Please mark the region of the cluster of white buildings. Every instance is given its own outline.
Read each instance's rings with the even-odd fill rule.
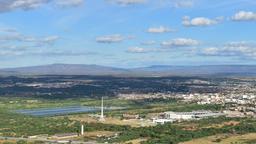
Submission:
[[[197,93],[193,94],[183,95],[182,96],[183,101],[188,102],[195,102],[198,104],[222,104],[233,103],[241,105],[251,104],[255,104],[256,99],[256,95],[252,94],[222,94],[216,93],[202,94]]]
[[[57,82],[53,83],[16,83],[16,85],[21,86],[31,87],[38,88],[69,88],[76,85],[76,83],[72,82]]]
[[[225,108],[223,112],[229,117],[245,117],[249,116],[256,117],[256,95],[252,93],[248,94],[242,93],[219,94],[217,93],[215,94],[193,94],[183,95],[183,101],[188,102],[193,102],[201,105],[208,104],[220,104],[224,106],[225,106]]]
[[[224,100],[222,96],[219,95],[221,94],[216,93],[212,94],[212,93],[203,94],[196,93],[192,94],[189,94],[185,95],[185,94],[180,97],[184,100],[182,101],[189,102],[197,102],[199,104],[222,104]]]
[[[153,118],[153,122],[157,124],[163,124],[167,122],[181,121],[188,120],[194,120],[201,119],[205,118],[214,117],[224,116],[226,114],[218,112],[206,111],[202,110],[202,111],[183,112],[176,112],[168,111],[170,112],[165,112],[162,114],[157,118]]]
[[[167,93],[152,93],[144,94],[133,93],[129,94],[118,94],[118,98],[120,99],[129,100],[136,100],[151,99],[164,99],[173,98],[177,98],[176,95]]]

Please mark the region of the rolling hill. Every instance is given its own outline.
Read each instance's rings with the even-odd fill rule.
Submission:
[[[225,75],[230,76],[228,75],[249,76],[256,76],[256,65],[223,65],[189,66],[177,66],[159,65],[147,67],[143,67],[130,69],[118,68],[110,67],[95,65],[71,64],[54,64],[50,65],[36,66],[26,67],[14,68],[0,69],[0,75],[86,75],[105,76],[109,75],[110,76],[173,76],[171,75],[180,76],[186,76],[186,75],[190,76],[195,75],[193,76],[202,75]]]

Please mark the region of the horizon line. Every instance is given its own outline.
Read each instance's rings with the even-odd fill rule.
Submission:
[[[61,65],[74,65],[91,66],[96,66],[112,68],[123,69],[131,69],[146,68],[155,67],[159,66],[160,67],[162,66],[169,67],[167,66],[172,67],[192,67],[209,66],[256,66],[256,64],[201,64],[195,65],[197,64],[193,65],[171,65],[173,64],[167,65],[166,64],[160,65],[150,65],[144,66],[130,67],[126,67],[112,66],[96,64],[89,64],[73,63],[50,63],[52,64],[47,64],[31,65],[23,66],[9,67],[5,67],[1,68],[0,66],[0,70],[9,69],[21,68],[38,67],[44,66]]]

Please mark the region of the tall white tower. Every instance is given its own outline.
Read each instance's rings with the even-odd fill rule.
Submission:
[[[84,134],[84,125],[81,125],[81,136],[85,135]]]
[[[100,120],[101,121],[105,121],[104,114],[104,107],[103,98],[102,96],[101,105],[101,113],[99,121]]]

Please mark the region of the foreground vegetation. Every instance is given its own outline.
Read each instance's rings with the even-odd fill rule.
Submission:
[[[221,123],[224,121],[228,121],[235,120],[240,122],[240,124],[238,125],[234,125],[224,126],[220,128],[202,128],[198,127],[197,129],[193,130],[185,130],[183,126],[181,125],[175,125],[170,123],[162,125],[158,125],[154,127],[142,128],[132,128],[127,131],[123,132],[119,137],[110,141],[111,143],[116,142],[122,142],[140,138],[146,138],[149,140],[142,143],[145,144],[156,144],[154,143],[163,144],[175,144],[181,142],[187,141],[198,138],[215,135],[218,134],[226,134],[224,133],[233,134],[243,134],[256,132],[256,120],[248,119],[233,119],[222,117],[219,118],[211,119],[205,119],[195,122],[190,122],[192,123],[196,123],[200,124],[207,125],[215,123]]]
[[[77,134],[80,130],[81,123],[77,121],[69,120],[69,119],[65,117],[61,118],[47,117],[35,117],[16,114],[8,112],[0,111],[0,133],[4,136],[11,136],[18,137],[36,135],[41,134],[45,134],[52,135],[60,133],[73,133],[77,132]],[[129,126],[108,125],[106,124],[98,124],[94,123],[94,124],[83,123],[85,126],[85,131],[92,131],[96,130],[101,131],[123,131],[129,129]]]
[[[43,134],[52,135],[62,133],[72,133],[79,132],[81,124],[85,124],[85,132],[103,131],[107,131],[115,133],[119,133],[119,137],[114,137],[110,139],[103,137],[97,140],[103,142],[107,141],[111,143],[116,142],[120,143],[135,140],[144,140],[140,143],[150,144],[159,143],[157,144],[166,143],[175,144],[181,142],[188,141],[193,139],[216,135],[217,134],[243,134],[256,132],[256,120],[251,118],[227,118],[223,117],[199,120],[200,121],[189,121],[177,123],[145,127],[133,127],[126,125],[109,124],[97,123],[98,122],[89,123],[85,121],[81,121],[74,119],[70,119],[69,116],[47,117],[37,117],[22,115],[13,112],[14,110],[21,109],[47,108],[52,107],[59,107],[76,105],[87,106],[91,106],[100,105],[100,99],[91,99],[87,98],[79,99],[52,100],[40,99],[34,99],[6,98],[2,97],[0,104],[0,135],[4,136],[23,137],[34,135]],[[145,118],[149,114],[157,113],[165,111],[179,111],[208,110],[219,110],[223,107],[219,105],[203,105],[180,103],[173,99],[165,100],[161,99],[157,100],[135,101],[112,99],[105,99],[105,106],[126,106],[127,109],[121,110],[110,111],[105,114],[109,117],[119,117],[124,113],[139,114]],[[80,114],[72,114],[79,117]],[[227,125],[230,122],[235,122]]]

